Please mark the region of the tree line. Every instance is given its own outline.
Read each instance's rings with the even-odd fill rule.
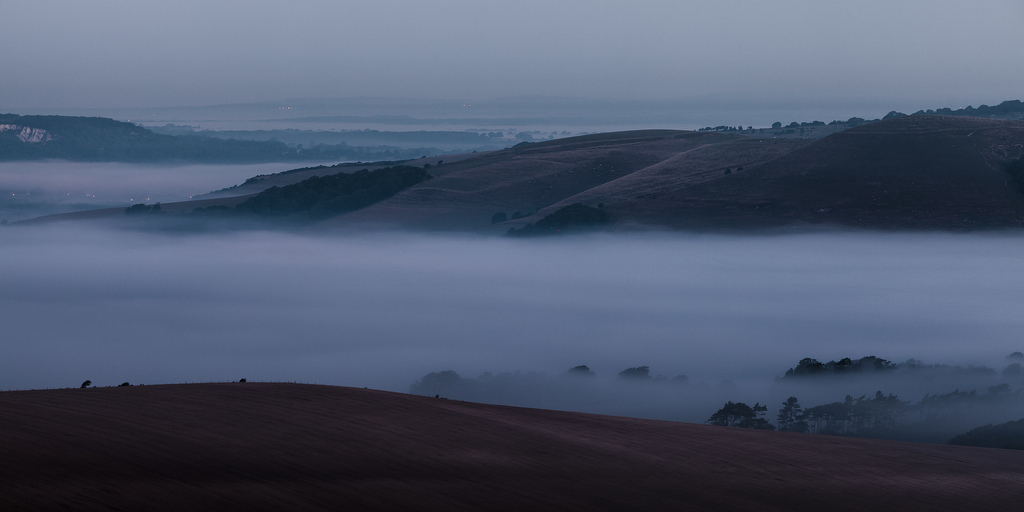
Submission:
[[[956,390],[945,394],[926,395],[916,404],[893,395],[878,391],[872,396],[863,395],[856,398],[848,394],[843,400],[804,408],[797,397],[791,396],[779,408],[774,426],[763,417],[767,412],[767,406],[757,404],[750,406],[742,402],[728,402],[704,422],[713,425],[804,433],[892,439],[918,439],[921,432],[942,430],[941,425],[951,420],[968,418],[981,407],[997,408],[1018,407],[1024,402],[1024,390],[1012,391],[1006,383],[989,387],[986,393]]]

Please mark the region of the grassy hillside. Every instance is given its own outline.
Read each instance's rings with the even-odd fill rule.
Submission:
[[[967,117],[906,116],[864,125],[821,139],[778,158],[706,183],[673,189],[652,198],[640,198],[610,206],[610,214],[639,221],[689,228],[737,228],[819,224],[877,229],[941,229],[962,230],[1017,227],[1024,221],[1024,197],[1008,171],[1012,163],[1024,155],[1024,122],[987,120]]]
[[[738,135],[662,130],[648,130],[591,135],[523,145],[470,158],[431,169],[436,179],[408,189],[390,199],[345,217],[335,219],[336,223],[369,222],[435,229],[488,229],[499,232],[537,222],[545,216],[576,202],[591,206],[620,202],[673,184],[699,181],[717,176],[729,165],[733,168],[782,154],[807,143],[799,140],[767,140],[762,143]],[[492,226],[490,222],[495,213],[505,213],[510,220]]]
[[[754,138],[721,133],[648,131],[606,134],[525,145],[463,161],[438,173],[438,179],[409,189],[388,200],[333,222],[384,221],[406,226],[503,231],[535,222],[575,202],[594,207],[602,203],[612,223],[695,229],[743,230],[815,224],[877,229],[940,229],[961,230],[1019,227],[1024,219],[1024,197],[1013,173],[1012,163],[1024,155],[1024,122],[936,116],[904,116],[867,124],[817,140]],[[501,213],[509,220],[491,225],[490,220]]]
[[[430,510],[753,510],[959,510],[1015,507],[1024,496],[1024,452],[795,434],[486,405],[360,389],[290,384],[232,383],[0,392],[0,508],[7,510]]]
[[[654,130],[607,133],[524,144],[498,151],[408,161],[404,164],[426,169],[435,179],[420,182],[356,211],[331,210],[317,217],[324,228],[387,224],[405,229],[480,231],[498,234],[521,229],[574,204],[600,209],[613,229],[639,227],[734,231],[815,226],[892,230],[970,230],[1016,228],[1024,225],[1024,176],[1019,163],[1024,156],[1024,122],[949,116],[894,116],[814,140],[748,136],[727,133]],[[259,193],[273,186],[287,186],[315,176],[326,176],[351,171],[353,167],[335,166],[258,177],[219,194],[236,196]],[[188,211],[196,207],[182,202],[166,211]]]

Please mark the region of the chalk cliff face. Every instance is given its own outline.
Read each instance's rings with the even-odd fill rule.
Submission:
[[[12,124],[0,124],[0,132],[13,131],[17,132],[17,137],[21,142],[30,143],[39,143],[53,140],[53,137],[44,129],[23,126]]]

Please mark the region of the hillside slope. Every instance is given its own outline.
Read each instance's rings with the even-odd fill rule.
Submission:
[[[656,131],[615,133],[522,146],[465,160],[440,173],[438,179],[411,188],[386,201],[332,221],[333,225],[369,222],[438,229],[504,230],[533,222],[569,204],[604,205],[613,222],[690,229],[740,230],[816,224],[875,229],[935,229],[960,230],[1020,227],[1024,221],[1024,197],[1006,170],[1011,162],[1024,156],[1024,122],[943,116],[906,116],[864,125],[817,140],[753,138],[717,133]],[[511,216],[516,211],[530,215],[488,227],[491,216],[500,212]]]
[[[1024,452],[794,434],[486,405],[360,389],[290,384],[237,383],[149,386],[9,392],[0,393],[0,508],[7,510],[397,510],[622,510],[626,509],[701,510],[958,510],[1014,507],[1024,498]]]
[[[665,130],[645,130],[576,137],[520,146],[486,154],[432,170],[437,179],[405,191],[388,200],[335,221],[340,224],[367,222],[431,229],[486,229],[493,214],[504,211],[511,218],[517,212],[528,215],[495,228],[503,230],[535,221],[561,207],[577,202],[613,204],[668,188],[675,188],[714,179],[726,168],[753,164],[774,158],[806,144],[803,140],[751,139],[736,135]]]
[[[1010,165],[1024,157],[1024,122],[949,116],[914,115],[872,122],[816,140],[763,138],[724,133],[653,130],[606,133],[522,145],[499,151],[410,161],[314,167],[250,179],[242,185],[200,197],[235,204],[234,196],[255,194],[270,187],[300,183],[313,177],[398,164],[422,167],[433,177],[367,207],[323,220],[318,228],[383,227],[501,233],[530,224],[574,203],[603,210],[615,228],[662,228],[733,231],[815,226],[891,230],[968,230],[1018,228],[1024,225],[1024,175],[1014,175]],[[167,204],[166,212],[186,213],[197,207],[198,203]]]
[[[633,220],[688,228],[759,227],[799,224],[826,224],[876,229],[982,229],[1020,226],[1024,218],[1024,198],[1006,170],[1011,162],[1024,156],[1024,123],[961,117],[907,116],[865,125],[818,140],[779,158],[708,183],[672,190],[658,196],[616,204],[611,213]]]

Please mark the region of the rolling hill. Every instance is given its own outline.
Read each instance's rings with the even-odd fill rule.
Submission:
[[[525,144],[503,150],[400,162],[428,169],[431,178],[366,207],[322,220],[318,227],[328,229],[363,226],[501,233],[536,223],[563,208],[577,204],[602,209],[615,230],[659,228],[731,231],[816,227],[897,230],[971,230],[1017,228],[1024,224],[1024,191],[1014,164],[1024,158],[1024,122],[952,116],[917,115],[896,117],[862,125],[815,140],[705,132],[650,130],[607,133]],[[388,163],[310,168],[255,178],[239,186],[204,197],[203,205],[234,204],[271,187],[294,185],[313,177],[397,164]],[[199,205],[192,202],[164,205],[165,212],[187,213]]]
[[[1024,451],[906,443],[764,431],[488,405],[369,390],[315,385],[260,383],[143,386],[0,392],[0,506],[4,510],[481,510],[752,510],[954,510],[1010,508],[1024,499]]]
[[[906,116],[867,124],[817,140],[756,138],[716,133],[674,132],[626,132],[560,140],[514,148],[458,162],[434,179],[349,216],[334,219],[335,223],[372,221],[427,228],[484,229],[494,212],[531,212],[525,217],[500,223],[492,229],[518,228],[572,204],[603,205],[614,223],[690,229],[733,230],[819,225],[877,229],[937,229],[960,230],[1017,227],[1024,221],[1024,196],[1006,169],[1024,154],[1024,122],[941,116]]]

